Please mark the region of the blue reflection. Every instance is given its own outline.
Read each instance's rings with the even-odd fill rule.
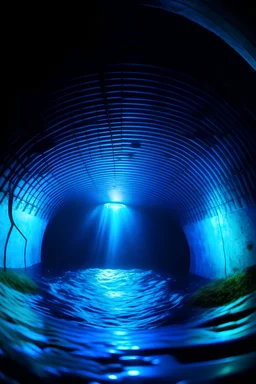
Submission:
[[[132,350],[133,354],[142,348],[138,340],[131,341],[128,336],[128,329],[144,329],[155,328],[171,320],[182,306],[183,295],[175,293],[171,290],[169,278],[164,280],[161,276],[150,271],[137,270],[107,269],[92,268],[90,269],[67,273],[64,277],[58,278],[50,283],[50,291],[54,298],[54,313],[62,317],[65,313],[70,319],[71,314],[80,323],[85,324],[94,328],[111,329],[111,337],[116,340],[114,344],[108,347],[112,353],[124,350]]]
[[[140,349],[139,346],[132,346],[132,350],[139,350]]]
[[[125,331],[116,330],[118,331],[114,331],[114,334],[118,336],[122,336],[126,335],[127,332]]]
[[[130,370],[127,372],[129,376],[139,376],[140,372],[137,370]]]
[[[111,380],[115,380],[119,377],[115,376],[117,375],[112,374],[108,375],[108,378]]]
[[[154,382],[160,383],[163,376],[170,382],[174,382],[179,374],[179,382],[185,379],[191,381],[200,376],[201,382],[219,382],[218,379],[245,372],[255,366],[254,342],[256,325],[255,317],[256,303],[256,292],[226,306],[203,311],[199,309],[182,319],[180,311],[173,325],[161,327],[162,315],[168,313],[171,297],[175,297],[166,277],[159,277],[151,272],[140,271],[88,269],[84,271],[68,272],[65,276],[39,280],[41,295],[29,297],[0,283],[1,304],[0,309],[0,354],[18,362],[28,370],[28,377],[35,373],[49,379],[63,375],[74,376],[74,383],[79,375],[87,378],[88,374],[101,382],[135,382],[139,379],[146,383],[148,378],[155,378]],[[105,292],[115,290],[127,292],[120,299],[105,296]],[[180,356],[184,351],[186,362],[174,358],[176,351]],[[233,356],[233,350],[240,351]],[[187,303],[185,300],[183,304],[184,310]],[[2,370],[7,366],[2,363]],[[102,367],[100,361],[105,361]],[[137,355],[136,350],[141,350]],[[99,383],[94,381],[90,384]]]

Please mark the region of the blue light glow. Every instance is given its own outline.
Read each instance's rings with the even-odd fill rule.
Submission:
[[[140,349],[139,346],[132,346],[132,350],[139,350]]]
[[[135,221],[136,215],[134,214],[132,209],[121,203],[111,203],[111,202],[99,206],[94,209],[91,214],[86,220],[86,227],[83,229],[90,231],[90,227],[96,228],[92,245],[91,253],[94,257],[94,260],[97,260],[97,257],[105,262],[106,267],[113,267],[117,265],[117,261],[121,262],[122,257],[124,257],[127,244],[127,240],[131,239],[135,229],[139,226]],[[120,292],[116,294],[114,292],[112,296],[119,296],[123,294]]]
[[[116,203],[108,203],[104,205],[106,206],[106,208],[114,210],[112,211],[117,211],[126,207],[125,206],[124,204]]]
[[[108,378],[111,380],[115,380],[119,377],[115,376],[117,375],[112,374],[108,375]]]
[[[99,270],[99,271],[96,275],[96,279],[99,286],[103,286],[105,287],[110,283],[111,285],[120,279],[121,275],[117,271],[109,269],[105,269],[103,270]],[[125,291],[124,291],[109,289],[103,294],[107,297],[112,298],[119,298],[125,295]]]
[[[140,372],[137,370],[129,370],[128,373],[129,376],[139,376]]]
[[[127,332],[125,331],[118,330],[114,331],[114,334],[118,336],[122,336],[126,335]]]
[[[108,195],[111,202],[118,202],[123,201],[121,192],[117,189],[115,188],[109,192]]]

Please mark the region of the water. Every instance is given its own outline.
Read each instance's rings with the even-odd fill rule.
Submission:
[[[185,298],[189,295],[188,289],[192,290],[192,283],[181,290],[176,288],[174,292],[175,280],[170,276],[162,276],[152,271],[132,270],[88,269],[83,271],[68,272],[62,277],[40,279],[39,283],[44,299],[44,307],[50,309],[50,313],[56,317],[74,321],[81,326],[105,329],[110,328],[115,328],[129,330],[150,329],[162,326],[176,321],[174,317],[183,315],[183,319],[187,316],[183,303]]]
[[[201,282],[191,278],[181,286],[170,276],[149,271],[133,270],[88,269],[83,271],[69,272],[59,277],[38,277],[37,281],[40,288],[39,294],[35,296],[26,296],[0,284],[1,303],[0,308],[0,342],[2,379],[11,382],[28,382],[28,377],[35,382],[52,380],[57,382],[65,378],[66,382],[73,382],[78,379],[82,382],[95,383],[115,382],[158,383],[164,382],[177,383],[186,380],[205,380],[205,382],[242,373],[247,369],[252,369],[256,361],[255,343],[256,327],[256,294],[250,295],[222,308],[204,310],[194,309],[189,306],[188,296],[199,287]]]

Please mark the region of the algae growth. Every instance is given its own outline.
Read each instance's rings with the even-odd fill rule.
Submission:
[[[221,279],[213,282],[204,286],[191,296],[189,301],[193,306],[206,307],[215,307],[224,305],[235,301],[241,297],[245,296],[251,293],[256,290],[256,265],[244,269],[246,270],[235,274],[225,279]]]
[[[0,283],[1,283],[8,287],[25,294],[36,294],[38,290],[37,286],[30,278],[23,274],[14,272],[12,271],[8,271],[0,270]]]

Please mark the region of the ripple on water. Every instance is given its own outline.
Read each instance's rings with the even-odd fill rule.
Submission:
[[[255,316],[256,300],[255,293],[222,308],[199,311],[190,309],[186,303],[186,296],[195,289],[195,284],[190,282],[185,288],[178,289],[171,277],[157,274],[151,271],[89,269],[84,271],[70,272],[61,277],[39,279],[40,294],[34,297],[26,296],[0,284],[0,319],[1,377],[14,379],[18,382],[27,382],[29,374],[34,381],[39,376],[46,379],[50,377],[56,378],[68,375],[71,383],[74,377],[86,378],[96,382],[132,379],[138,376],[154,383],[168,377],[170,383],[194,378],[196,366],[200,364],[200,377],[206,380],[237,372],[255,365],[255,347],[256,321]],[[25,369],[26,379],[22,380]],[[11,370],[8,362],[12,361]]]
[[[49,279],[41,279],[40,284],[44,298],[44,304],[51,312],[56,317],[71,319],[83,326],[89,326],[104,329],[110,327],[115,327],[127,329],[151,329],[165,324],[173,318],[174,314],[174,309],[181,309],[184,294],[175,292],[170,288],[170,277],[164,279],[160,275],[150,271],[132,270],[88,269],[83,271],[73,272],[69,272],[61,277]]]

